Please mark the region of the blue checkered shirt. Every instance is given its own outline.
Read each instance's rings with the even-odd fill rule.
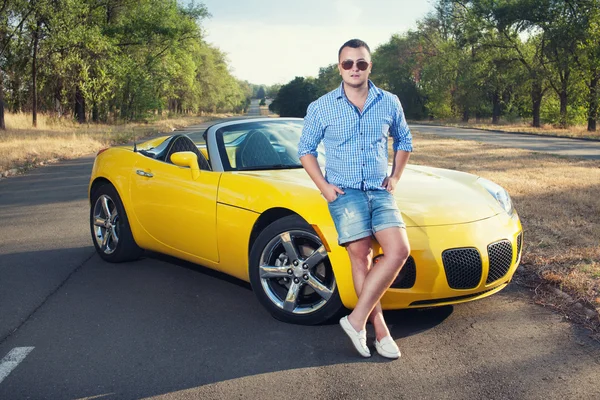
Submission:
[[[388,136],[393,137],[393,150],[412,152],[412,136],[406,122],[401,104],[396,95],[378,88],[369,80],[369,92],[362,112],[348,100],[343,89],[343,85],[316,100],[309,105],[298,149],[298,157],[310,154],[318,158],[317,147],[322,140],[326,154],[325,177],[328,182],[339,187],[366,190],[383,190],[382,184],[388,172]]]

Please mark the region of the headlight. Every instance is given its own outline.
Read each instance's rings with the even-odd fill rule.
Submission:
[[[510,196],[506,190],[499,185],[491,181],[484,178],[478,178],[477,182],[487,190],[499,203],[508,214],[512,216],[514,212],[514,210]]]

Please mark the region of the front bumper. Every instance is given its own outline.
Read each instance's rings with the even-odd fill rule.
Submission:
[[[383,296],[381,302],[384,309],[395,309],[425,307],[459,303],[487,297],[505,288],[512,278],[519,264],[522,248],[522,227],[516,212],[512,217],[502,214],[472,223],[422,228],[418,227],[408,227],[407,231],[411,247],[411,256],[414,261],[413,274],[408,286],[397,282]],[[352,308],[356,303],[356,295],[347,290],[345,294],[339,291],[345,306]],[[473,256],[469,259],[455,256],[461,252]],[[374,255],[380,254],[381,250],[375,242]]]

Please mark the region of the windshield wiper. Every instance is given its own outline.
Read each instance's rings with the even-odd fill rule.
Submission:
[[[302,165],[277,164],[274,165],[247,167],[238,168],[238,171],[267,170],[273,170],[290,169],[294,169],[303,168]]]

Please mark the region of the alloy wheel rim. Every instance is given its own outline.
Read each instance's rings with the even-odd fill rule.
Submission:
[[[324,307],[335,291],[336,285],[334,274],[326,250],[318,236],[302,230],[292,230],[281,233],[273,238],[265,247],[261,255],[259,263],[259,273],[262,287],[265,293],[273,304],[280,309],[299,315],[312,313]]]
[[[107,195],[101,195],[96,201],[93,212],[93,226],[95,239],[98,246],[104,254],[109,255],[113,253],[116,249],[119,241],[119,235],[118,222],[119,218],[115,202]]]

